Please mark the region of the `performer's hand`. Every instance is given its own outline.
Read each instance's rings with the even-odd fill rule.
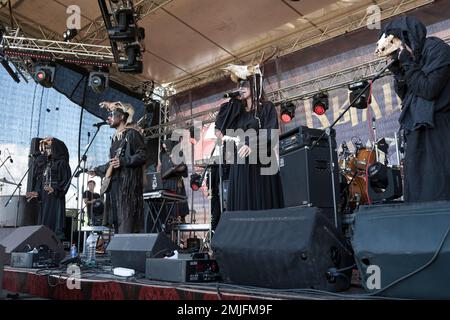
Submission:
[[[114,166],[112,167],[115,168],[119,168],[120,166],[120,160],[118,158],[114,158],[110,160],[110,165]]]
[[[221,131],[219,130],[215,130],[215,133],[216,137],[220,139],[223,138],[223,135]]]
[[[38,197],[38,193],[35,191],[30,191],[32,192],[27,192],[26,195],[27,200],[29,201],[33,199]]]
[[[43,188],[45,189],[44,190],[48,192],[48,194],[50,194],[54,192],[54,190],[51,186],[47,186]]]
[[[245,145],[243,146],[239,149],[238,154],[241,158],[244,158],[250,155],[251,151],[251,148],[249,146]]]

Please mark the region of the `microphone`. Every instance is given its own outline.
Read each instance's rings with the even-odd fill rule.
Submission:
[[[31,158],[36,158],[40,155],[42,154],[39,152],[35,152],[37,153],[29,154],[28,157]]]
[[[97,128],[107,124],[109,123],[105,121],[101,121],[103,122],[100,122],[92,125],[95,127],[97,127]]]
[[[232,98],[240,96],[241,92],[241,90],[234,90],[236,91],[232,91],[224,94],[223,97],[226,98]]]

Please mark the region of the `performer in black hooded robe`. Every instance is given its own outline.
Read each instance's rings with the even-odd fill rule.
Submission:
[[[231,144],[235,148],[233,161],[230,165],[227,207],[227,211],[252,210],[261,210],[279,208],[284,206],[282,187],[276,158],[273,150],[274,144],[271,140],[271,130],[279,130],[277,112],[272,102],[262,100],[262,90],[258,76],[248,81],[241,81],[241,96],[233,99],[221,106],[215,123],[216,135],[223,137],[227,135],[227,129],[237,130],[241,129],[245,131],[252,129],[257,133],[257,140],[247,138],[238,145]],[[262,142],[267,144],[267,157],[271,157],[271,164],[276,166],[275,173],[265,175],[261,169],[270,167],[270,164],[263,164],[259,155]],[[230,146],[230,142],[226,142],[226,150]]]
[[[38,225],[44,225],[53,231],[59,239],[64,239],[65,205],[66,186],[71,176],[71,172],[69,164],[69,154],[66,145],[60,140],[49,136],[41,141],[41,148],[42,154],[35,160],[37,168],[35,172],[34,183],[34,191],[27,194],[28,199],[37,198],[40,202],[40,208],[38,216]]]
[[[146,161],[145,145],[141,133],[132,126],[132,118],[134,111],[131,105],[116,102],[103,104],[110,112],[108,118],[108,122],[116,131],[112,139],[110,151],[110,162],[95,168],[89,174],[104,177],[110,165],[114,167],[109,190],[106,195],[103,225],[113,225],[117,233],[138,233],[143,232],[144,228],[143,201],[143,167]]]
[[[440,39],[435,37],[426,37],[426,27],[418,20],[410,15],[393,20],[382,31],[387,35],[393,35],[402,40],[404,48],[395,54],[394,59],[398,57],[398,61],[390,68],[395,77],[395,89],[402,101],[402,110],[399,120],[401,127],[404,131],[406,144],[405,153],[404,176],[404,198],[406,202],[442,200],[450,200],[450,75],[450,46]]]

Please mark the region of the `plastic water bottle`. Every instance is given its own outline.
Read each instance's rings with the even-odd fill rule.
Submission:
[[[87,239],[86,241],[87,251],[87,259],[86,259],[89,264],[95,264],[96,258],[96,247],[97,243],[98,235],[94,233],[91,233]]]
[[[76,245],[74,243],[71,248],[70,255],[71,253],[71,258],[73,258],[77,257],[78,254]]]

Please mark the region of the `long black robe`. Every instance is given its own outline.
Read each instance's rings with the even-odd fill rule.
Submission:
[[[69,164],[69,154],[66,145],[60,140],[53,138],[52,145],[52,152],[50,156],[42,155],[37,158],[38,168],[36,171],[35,187],[34,191],[38,192],[38,198],[40,202],[40,208],[38,216],[38,225],[44,225],[53,231],[60,240],[64,239],[65,205],[66,186],[71,176],[71,172]],[[51,185],[55,192],[49,193],[44,190],[45,185]]]
[[[245,163],[238,163],[237,149],[235,146],[234,159],[234,163],[230,165],[228,197],[227,202],[227,211],[252,210],[261,210],[279,208],[284,207],[282,188],[278,169],[275,174],[269,175],[261,174],[261,169],[270,165],[263,165],[259,156],[257,156],[256,163],[251,164],[250,157],[245,158]],[[254,115],[254,111],[247,112],[244,105],[240,100],[232,99],[227,103],[223,104],[220,109],[215,124],[216,129],[220,130],[225,135],[229,134],[225,131],[228,129],[236,130],[241,129],[245,131],[249,129],[254,129],[258,135],[257,149],[261,147],[260,143],[268,143],[267,154],[271,156],[272,161],[277,161],[272,151],[273,144],[270,138],[270,132],[262,131],[259,129],[279,129],[277,114],[274,105],[270,102],[264,102],[259,108],[257,115],[259,122]],[[253,148],[251,156],[259,155],[259,151]],[[245,142],[251,146],[254,145],[249,141]]]
[[[395,76],[395,90],[402,100],[402,110],[399,120],[402,129],[404,129],[406,145],[405,149],[404,178],[404,201],[409,202],[443,200],[450,200],[450,66],[450,46],[440,39],[433,37],[426,37],[426,28],[422,23],[413,17],[407,17],[396,18],[384,28],[383,33],[396,35],[414,51],[414,58],[403,52],[397,63],[391,70]]]
[[[168,178],[163,178],[163,185],[164,189],[169,190],[179,195],[186,196],[186,191],[184,183],[183,176],[175,174]],[[165,140],[163,144],[166,144],[167,150],[163,150],[160,154],[161,174],[167,173],[166,172],[175,166],[171,158],[171,154],[175,145],[175,141],[169,140]],[[166,212],[165,214],[169,214],[172,218],[181,217],[183,220],[188,213],[189,215],[189,208],[187,202],[179,202],[175,204],[170,212]],[[170,206],[167,204],[166,209],[168,210]],[[182,156],[181,159],[185,159]],[[182,161],[183,163],[186,161]]]
[[[110,152],[110,158],[116,157],[119,147],[124,151],[119,155],[120,163],[120,168],[114,169],[111,181],[111,186],[109,190],[106,194],[104,217],[104,225],[113,225],[117,233],[138,233],[143,232],[144,228],[143,205],[143,166],[146,162],[145,145],[142,135],[134,129],[130,128],[113,137]],[[95,173],[100,176],[104,177],[109,166],[109,162],[94,169]]]

